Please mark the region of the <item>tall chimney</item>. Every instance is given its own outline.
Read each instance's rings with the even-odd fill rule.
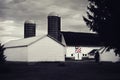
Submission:
[[[57,40],[61,42],[61,19],[58,15],[57,13],[53,12],[51,12],[48,16],[48,35],[49,35]]]
[[[36,36],[36,26],[35,22],[31,20],[27,20],[26,22],[25,20],[24,27],[24,38],[26,38]]]

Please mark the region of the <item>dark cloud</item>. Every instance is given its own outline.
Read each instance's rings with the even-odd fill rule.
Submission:
[[[23,20],[30,18],[31,20],[31,18],[34,19],[41,19],[41,20],[45,18],[48,13],[48,12],[53,11],[58,8],[60,9],[64,8],[69,9],[73,9],[74,11],[76,10],[81,12],[79,13],[82,13],[87,3],[87,0],[50,0],[52,1],[46,0],[11,0],[8,2],[4,2],[6,1],[2,0],[0,4],[2,6],[0,6],[1,8],[0,9],[1,16],[3,16],[4,13],[5,17],[4,15],[5,19]],[[66,17],[64,16],[69,16],[69,13],[66,13],[62,16]],[[55,6],[56,7],[54,7],[51,6]],[[3,10],[1,10],[1,9],[5,9]],[[52,8],[51,8],[49,7],[53,7]]]
[[[6,5],[6,1],[4,0],[0,0],[0,9],[6,9],[7,8]]]
[[[13,0],[9,3],[15,3],[15,4],[27,1],[25,0]]]
[[[6,5],[4,0],[0,0],[0,17],[1,19],[4,15],[3,11],[5,10],[3,9],[7,9]]]

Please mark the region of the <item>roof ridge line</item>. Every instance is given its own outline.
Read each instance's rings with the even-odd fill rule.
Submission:
[[[29,46],[33,44],[41,39],[42,39],[48,35],[45,35],[36,40],[28,44],[27,46]]]

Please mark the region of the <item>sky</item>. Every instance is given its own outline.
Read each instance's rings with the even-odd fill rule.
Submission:
[[[86,15],[87,6],[88,4],[88,0],[0,0],[0,40],[3,44],[4,43],[11,40],[23,38],[24,30],[23,31],[24,26],[24,22],[27,20],[34,20],[37,26],[37,36],[39,36],[41,34],[47,34],[47,17],[50,12],[54,12],[58,13],[61,17],[61,25],[62,31],[82,32],[91,32],[84,22],[83,17],[84,16]]]

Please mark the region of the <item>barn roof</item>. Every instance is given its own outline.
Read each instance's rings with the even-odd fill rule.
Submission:
[[[42,39],[47,36],[48,37],[55,41],[63,46],[64,46],[64,45],[50,36],[48,35],[40,35],[36,37],[31,37],[17,40],[13,40],[6,43],[4,47],[6,48],[10,48],[21,47],[26,47]]]
[[[76,32],[62,32],[63,35],[67,46],[103,46],[101,40],[100,42],[100,38],[97,34],[93,33],[84,33],[78,32],[80,33]]]
[[[100,40],[99,36],[97,34],[89,33],[85,33],[71,32],[62,32],[63,35],[67,46],[103,46],[101,41]],[[48,35],[39,35],[41,36],[26,38],[17,40],[13,40],[6,43],[5,46],[7,48],[18,47],[22,47],[27,46],[45,37],[46,36],[47,36],[60,44],[64,46],[64,45],[50,36]]]
[[[43,38],[45,35],[39,35],[41,36],[33,37],[25,38],[17,40],[12,40],[4,44],[6,45],[4,47],[8,48],[13,47],[20,47],[27,46],[36,41],[39,39]]]

